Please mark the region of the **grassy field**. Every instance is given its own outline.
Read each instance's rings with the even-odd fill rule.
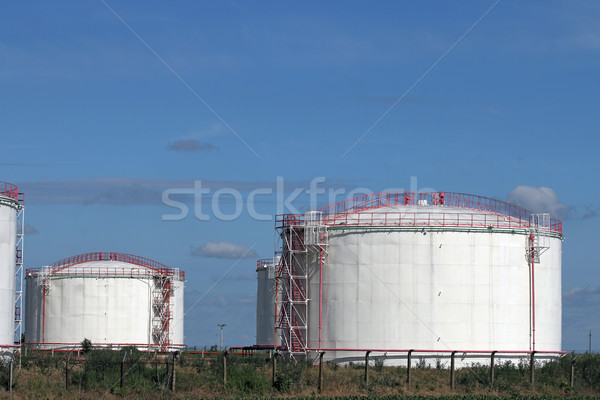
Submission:
[[[574,387],[570,385],[571,360],[575,355],[567,355],[556,361],[536,367],[535,384],[529,383],[529,366],[526,360],[518,364],[505,363],[496,365],[494,385],[490,385],[489,367],[477,365],[456,370],[454,391],[450,387],[450,370],[442,368],[413,367],[410,386],[406,383],[407,369],[402,367],[387,367],[375,362],[370,368],[368,385],[364,377],[364,364],[344,365],[326,364],[323,368],[323,386],[320,394],[318,390],[318,367],[306,361],[295,362],[279,359],[274,385],[272,379],[272,365],[266,354],[249,356],[231,355],[227,356],[227,384],[223,382],[223,354],[206,355],[183,353],[175,361],[175,390],[171,390],[172,384],[172,366],[167,367],[165,359],[155,359],[147,354],[130,349],[123,367],[124,380],[121,388],[121,363],[124,351],[93,350],[78,357],[74,354],[67,365],[65,353],[56,354],[35,352],[23,357],[21,369],[14,368],[12,395],[8,390],[8,369],[5,364],[0,371],[0,398],[25,399],[56,399],[177,398],[186,399],[209,398],[311,398],[318,397],[390,399],[401,398],[423,399],[434,397],[442,399],[447,398],[477,399],[485,397],[534,399],[561,398],[580,399],[600,396],[600,355],[580,355],[575,365]]]

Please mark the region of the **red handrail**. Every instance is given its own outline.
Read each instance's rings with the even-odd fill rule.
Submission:
[[[56,262],[50,266],[49,273],[54,274],[60,273],[70,275],[78,275],[82,274],[91,275],[121,275],[125,276],[129,275],[144,276],[156,275],[171,276],[181,279],[185,279],[185,272],[177,269],[170,268],[165,265],[150,259],[134,255],[114,252],[91,252],[66,258]],[[141,266],[154,272],[150,274],[123,268],[112,268],[108,267],[102,268],[78,268],[71,271],[66,269],[73,266],[96,261],[118,261]],[[34,269],[26,269],[26,276],[39,274],[42,270],[38,268]]]
[[[351,214],[385,207],[430,205],[452,207],[473,210],[504,217],[508,217],[511,221],[511,226],[519,225],[529,227],[534,225],[532,212],[526,209],[504,201],[471,194],[444,192],[382,192],[378,193],[367,194],[333,204],[320,209],[323,223],[330,225],[339,219]],[[276,226],[287,226],[299,224],[304,224],[305,216],[301,214],[286,214],[276,216]],[[551,217],[549,230],[562,234],[562,222]],[[446,212],[437,213],[444,217]],[[413,223],[406,223],[406,225],[416,225]]]
[[[4,197],[9,198],[16,201],[19,201],[19,195],[17,186],[13,184],[5,182],[0,182],[0,197]]]
[[[257,260],[257,269],[268,267],[269,266],[274,264],[273,259],[269,258],[267,259],[261,259]]]

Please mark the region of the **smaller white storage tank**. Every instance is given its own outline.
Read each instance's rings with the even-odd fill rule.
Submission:
[[[85,339],[89,339],[93,345],[117,348],[125,346],[136,346],[142,349],[175,350],[184,347],[184,272],[139,256],[110,252],[98,252],[78,255],[57,262],[51,266],[26,270],[26,342],[34,348],[40,349],[77,347]]]
[[[275,276],[275,267],[277,264],[277,260],[271,259],[261,259],[257,261],[257,270],[256,268],[258,282],[257,287],[257,307],[256,330],[256,346],[264,348],[274,348],[280,345],[280,340],[279,335],[275,335],[276,301],[277,297],[281,297],[276,291],[276,286],[274,282]]]

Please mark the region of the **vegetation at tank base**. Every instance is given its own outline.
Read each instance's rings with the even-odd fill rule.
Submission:
[[[430,398],[476,400],[484,397],[530,399],[568,398],[573,400],[600,396],[600,354],[578,355],[575,365],[574,387],[570,386],[570,373],[574,354],[568,354],[553,362],[536,365],[535,384],[531,385],[528,359],[518,363],[496,363],[494,385],[490,386],[490,367],[476,364],[455,371],[455,390],[450,389],[450,371],[444,363],[435,363],[430,367],[424,362],[416,361],[411,371],[411,386],[406,385],[407,368],[386,366],[379,358],[373,357],[370,364],[368,385],[365,379],[364,364],[352,363],[343,366],[332,363],[323,364],[323,391],[318,393],[318,367],[311,360],[291,361],[278,355],[275,381],[272,374],[272,361],[267,352],[249,355],[215,352],[182,352],[174,359],[168,355],[142,352],[135,348],[125,348],[117,351],[95,348],[90,344],[86,352],[28,351],[21,359],[21,370],[18,366],[19,356],[15,358],[12,399],[63,398],[91,399],[100,398],[228,398],[329,398],[381,400],[408,398],[417,400]],[[0,399],[8,397],[9,365],[5,359],[0,367]],[[124,378],[121,388],[121,370]],[[173,374],[173,362],[175,366],[175,378]],[[223,377],[226,370],[226,385]],[[175,390],[171,391],[174,379]]]

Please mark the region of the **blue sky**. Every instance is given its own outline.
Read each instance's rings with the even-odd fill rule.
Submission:
[[[17,183],[26,196],[28,231],[25,260],[28,267],[44,265],[77,253],[108,250],[138,254],[187,271],[185,336],[189,346],[216,344],[219,323],[225,323],[225,345],[253,345],[255,332],[255,258],[273,256],[273,218],[253,218],[254,212],[271,217],[278,209],[277,182],[284,188],[284,199],[298,189],[303,193],[289,203],[302,212],[310,205],[305,190],[315,178],[324,177],[320,187],[348,192],[359,187],[371,190],[423,188],[470,193],[511,200],[540,211],[550,211],[564,221],[563,274],[563,349],[585,350],[590,329],[600,335],[600,258],[595,250],[600,208],[599,172],[600,4],[592,1],[474,1],[281,3],[277,2],[107,2],[32,2],[3,4],[0,16],[0,127],[1,139],[0,180]],[[165,190],[190,210],[185,218],[162,200]],[[189,193],[195,181],[211,191],[203,195],[201,213]],[[248,197],[254,189],[263,189],[249,208]],[[240,193],[243,207],[239,214],[233,192]],[[318,197],[319,205],[328,204],[328,196]]]

